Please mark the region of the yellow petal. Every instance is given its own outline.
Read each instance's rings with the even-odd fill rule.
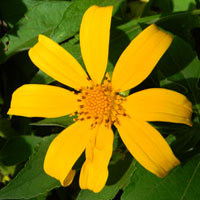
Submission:
[[[87,145],[86,150],[86,160],[82,167],[79,180],[80,186],[83,189],[89,189],[96,193],[102,190],[102,189],[105,185],[108,177],[108,165],[112,154],[113,144],[113,133],[111,129],[106,127],[102,124],[97,130],[96,134],[90,139],[90,143]]]
[[[107,66],[109,45],[110,29],[110,28],[113,6],[104,7],[92,6],[85,12],[81,23],[80,34],[80,44],[82,56],[86,67],[91,79],[97,83],[101,83]]]
[[[92,131],[90,126],[91,122],[87,121],[83,121],[83,122],[78,121],[67,128],[60,133],[52,142],[49,147],[45,157],[44,164],[44,169],[47,174],[59,180],[63,186],[65,186],[69,184],[70,180],[69,176],[73,176],[74,175],[72,171],[71,170],[73,166],[76,161],[80,156],[86,147],[88,143],[91,136]]]
[[[168,48],[173,40],[172,36],[158,29],[156,25],[152,24],[139,34],[129,45],[124,51],[121,55],[114,69],[112,80],[112,83],[115,89],[119,91],[124,91],[132,88],[136,86],[142,82],[151,72],[154,68],[157,63]]]
[[[67,115],[76,111],[79,107],[79,105],[77,101],[77,97],[74,93],[62,88],[54,86],[47,85],[33,84],[28,84],[22,86],[16,90],[15,91],[12,96],[11,105],[8,114],[12,115],[16,115],[30,117],[43,117],[52,118]]]
[[[76,171],[74,170],[70,170],[70,171],[62,183],[62,184],[64,187],[69,186],[72,182],[74,178]]]
[[[137,119],[132,117],[131,118],[125,117],[119,117],[120,125],[116,125],[120,135],[124,143],[129,151],[142,166],[159,177],[164,177],[173,167],[177,166],[180,162],[174,155],[170,147],[165,140],[156,129],[154,129],[151,125],[146,122]]]
[[[49,38],[43,35],[39,35],[38,43],[29,50],[29,55],[33,63],[39,68],[47,74],[52,77],[56,80],[64,84],[76,89],[80,89],[83,86],[88,86],[89,84],[88,79],[87,81],[87,76],[83,69],[73,56],[55,42]]]
[[[191,119],[192,111],[192,105],[190,101],[183,95],[177,92],[171,90],[158,88],[151,88],[153,89],[148,89],[134,93],[126,98],[128,100],[123,103],[123,107],[126,109],[130,116],[139,118],[145,121],[160,121],[178,123],[186,124],[190,126],[192,125]]]

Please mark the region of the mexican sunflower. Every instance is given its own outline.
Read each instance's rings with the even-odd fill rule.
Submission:
[[[17,89],[13,94],[10,108],[8,114],[30,117],[40,117],[55,118],[75,113],[77,117],[74,123],[65,129],[53,140],[48,149],[44,162],[44,169],[47,174],[59,180],[63,186],[69,185],[74,177],[75,171],[71,169],[84,150],[86,159],[81,169],[79,181],[81,189],[89,189],[95,192],[99,192],[104,186],[108,177],[108,165],[112,154],[113,146],[113,137],[112,125],[116,127],[122,140],[135,159],[148,170],[159,177],[164,177],[173,167],[177,166],[180,162],[173,153],[169,145],[157,130],[147,122],[156,121],[170,122],[186,124],[191,126],[191,120],[192,106],[185,96],[172,90],[157,88],[143,90],[132,94],[127,97],[123,97],[119,94],[136,86],[142,82],[151,72],[161,57],[169,47],[173,39],[171,35],[160,30],[156,25],[152,24],[140,33],[129,45],[121,55],[117,62],[113,72],[111,81],[108,75],[105,75],[108,59],[109,39],[112,10],[112,6],[104,7],[100,7],[93,5],[85,13],[82,20],[80,30],[80,45],[82,57],[86,67],[88,75],[83,69],[77,61],[65,50],[55,42],[43,35],[39,35],[38,41],[29,51],[29,55],[33,63],[40,69],[56,80],[74,89],[74,91],[70,91],[56,86],[37,84],[26,84]]]

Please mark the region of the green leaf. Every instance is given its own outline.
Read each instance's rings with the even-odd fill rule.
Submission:
[[[131,162],[132,160],[132,156],[129,154],[127,154],[124,160],[120,160],[116,165],[111,165],[109,168],[109,177],[107,185],[103,188],[103,190],[98,193],[93,193],[92,191],[86,190],[81,190],[76,200],[112,200],[118,192],[119,190],[124,188],[129,182],[130,181],[130,177],[133,173],[135,168],[134,169],[135,162]]]
[[[49,76],[45,73],[43,71],[39,70],[35,75],[31,81],[30,83],[33,84],[49,84],[53,82],[54,80],[53,78]]]
[[[0,162],[1,162],[5,165],[9,166],[10,165],[14,165],[18,163],[26,160],[32,154],[33,150],[38,143],[42,140],[40,137],[34,136],[19,136],[9,139],[7,142],[0,151]]]
[[[194,0],[186,0],[182,1],[178,0],[173,0],[173,11],[179,11],[190,10],[195,9],[196,5],[196,1]]]
[[[48,193],[41,195],[34,198],[28,199],[31,200],[46,200],[48,195]]]
[[[200,114],[200,99],[198,94],[199,94],[200,89],[198,85],[199,79],[200,70],[199,66],[200,62],[197,57],[196,53],[192,50],[190,46],[180,38],[176,37],[173,42],[168,51],[163,57],[159,63],[156,68],[160,82],[160,86],[175,90],[187,96],[192,103],[193,103],[194,110],[199,116]]]
[[[168,13],[172,11],[173,9],[173,4],[172,0],[161,0],[163,1],[157,0],[153,0],[149,2],[150,6],[149,9],[150,7],[150,12],[149,10],[150,14],[152,12],[156,13],[154,12],[159,13],[165,13],[169,12]]]
[[[82,17],[87,8],[94,4],[99,5],[109,5],[116,4],[117,6],[123,1],[111,0],[94,0],[90,1],[86,0],[77,0],[72,2],[60,1],[53,1],[49,2],[47,1],[41,2],[37,4],[25,14],[24,18],[19,21],[11,31],[2,38],[2,43],[0,49],[3,53],[0,57],[0,63],[4,62],[10,56],[19,51],[30,48],[37,40],[38,34],[44,34],[59,42],[66,40],[73,36],[79,29]]]
[[[1,118],[0,121],[0,136],[3,137],[12,137],[17,135],[17,131],[14,130],[11,126],[11,121],[6,119]]]
[[[193,156],[199,153],[199,146],[198,144],[200,140],[199,129],[200,131],[200,124],[198,123],[194,123],[192,128],[186,129],[188,131],[181,131],[174,136],[176,136],[176,140],[171,143],[172,147],[175,153],[180,160],[185,161],[189,159]]]
[[[122,200],[159,200],[163,199],[178,200],[198,200],[200,195],[199,187],[200,181],[200,156],[198,155],[191,160],[187,163],[180,166],[171,171],[165,178],[159,178],[152,174],[142,167],[137,163],[135,172],[131,178],[130,184],[126,187],[122,196]]]
[[[41,120],[37,122],[31,123],[31,125],[38,126],[58,126],[66,128],[67,127],[73,123],[74,122],[73,119],[75,117],[65,116],[64,117],[54,118],[48,118]]]
[[[80,46],[79,41],[79,40],[75,42],[77,43],[71,43],[72,40],[69,41],[71,42],[67,42],[63,44],[62,43],[62,47],[68,51],[74,58],[76,58],[77,61],[83,66],[84,66],[82,58]]]
[[[10,30],[8,34],[7,34],[2,38],[2,42],[0,48],[0,50],[4,53],[0,54],[0,63],[5,61],[8,57],[19,51],[21,51],[30,47],[37,41],[38,34],[44,34],[49,36],[57,27],[57,26],[60,22],[62,19],[64,13],[71,3],[70,2],[62,1],[52,1],[50,2],[46,1],[42,1],[36,5],[26,13],[24,17],[16,24],[14,28]]]
[[[35,6],[43,1],[64,1],[62,0],[23,0],[19,1],[11,0],[4,0],[0,1],[0,9],[1,17],[8,23],[11,28],[22,18],[23,18],[25,13],[29,10],[30,10]]]
[[[141,1],[132,1],[128,2],[128,6],[127,4],[129,10],[130,10],[127,14],[129,19],[132,19],[141,17],[145,8],[148,3],[149,2]]]
[[[59,24],[57,28],[52,35],[52,39],[53,39],[58,42],[64,41],[65,40],[71,37],[76,33],[79,31],[81,21],[84,13],[90,6],[94,5],[105,6],[112,5],[116,5],[117,8],[122,1],[123,0],[89,0],[91,1],[85,0],[75,0],[69,7],[66,11],[60,24]]]
[[[12,27],[13,27],[14,23],[15,25],[17,21],[23,17],[26,11],[31,9],[34,6],[40,2],[37,0],[24,0],[18,1],[8,0],[4,1],[6,0],[2,1],[0,1],[0,12],[4,20]]]
[[[56,135],[52,135],[50,136],[44,137],[42,141],[38,147],[35,151],[31,156],[29,160],[26,164],[25,166],[9,184],[1,190],[0,191],[0,199],[18,199],[23,198],[27,199],[32,198],[47,192],[56,187],[60,186],[60,183],[55,179],[47,175],[43,170],[43,164],[45,155],[48,148],[52,140],[54,139]]]

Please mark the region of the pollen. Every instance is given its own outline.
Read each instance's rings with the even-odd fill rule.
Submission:
[[[98,124],[103,124],[104,122],[105,126],[109,127],[114,123],[119,123],[118,118],[119,115],[126,115],[124,108],[122,106],[122,102],[125,101],[125,97],[120,96],[117,92],[113,90],[108,74],[107,73],[104,81],[103,84],[95,84],[92,80],[91,83],[91,87],[82,88],[80,92],[81,93],[78,93],[79,96],[78,101],[80,104],[78,112],[78,116],[75,120],[87,120],[91,118],[92,122],[91,126],[94,127]]]

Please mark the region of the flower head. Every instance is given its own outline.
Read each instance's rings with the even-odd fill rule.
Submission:
[[[89,77],[80,65],[69,53],[56,43],[44,35],[39,35],[39,39],[35,46],[30,49],[29,55],[34,64],[56,80],[70,87],[74,88],[77,92],[72,92],[56,86],[33,84],[24,85],[16,90],[13,94],[10,108],[8,112],[10,114],[32,117],[59,117],[73,113],[77,114],[76,122],[61,132],[53,141],[50,145],[45,158],[44,165],[45,172],[51,176],[59,180],[63,186],[69,185],[73,179],[75,173],[72,167],[81,154],[85,150],[86,159],[81,169],[80,176],[80,187],[83,189],[88,189],[98,192],[103,188],[107,180],[108,174],[108,165],[112,154],[113,138],[112,125],[116,126],[124,144],[130,152],[146,169],[160,177],[164,177],[171,169],[180,163],[173,153],[170,147],[160,133],[147,122],[150,121],[160,121],[187,124],[191,125],[192,106],[185,96],[172,90],[157,88],[143,90],[132,94],[127,97],[120,96],[120,92],[131,89],[141,83],[151,72],[159,60],[168,48],[173,40],[172,36],[160,30],[156,25],[152,24],[139,34],[129,45],[124,51],[117,62],[113,72],[112,79],[105,72],[107,66],[108,56],[110,26],[113,6],[104,7],[92,6],[85,13],[82,20],[80,31],[80,42],[81,52]]]

